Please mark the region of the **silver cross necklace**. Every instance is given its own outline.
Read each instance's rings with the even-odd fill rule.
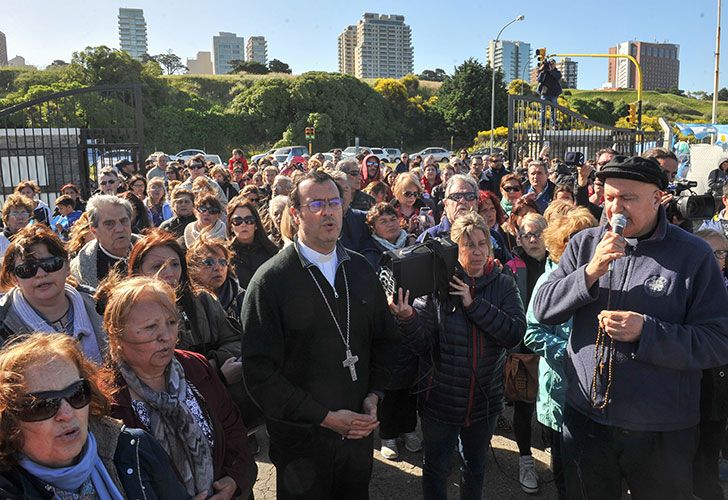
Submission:
[[[349,369],[352,381],[357,381],[357,376],[355,364],[359,360],[358,356],[352,354],[350,347],[350,300],[348,282],[343,262],[342,264],[342,270],[344,277],[346,296],[347,317],[346,320],[346,335],[345,337],[337,319],[330,304],[321,287],[318,281],[315,277],[310,267],[307,268],[311,276],[326,304],[335,325],[345,347],[346,357],[342,363],[343,367]]]

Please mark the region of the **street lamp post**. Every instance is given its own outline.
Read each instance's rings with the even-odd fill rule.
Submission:
[[[509,26],[514,23],[525,19],[525,15],[519,15],[500,29],[493,45],[493,49],[491,52],[492,63],[491,67],[492,73],[491,77],[492,81],[491,98],[491,123],[490,146],[490,154],[493,154],[494,140],[494,117],[495,95],[495,47],[497,44],[503,31]]]

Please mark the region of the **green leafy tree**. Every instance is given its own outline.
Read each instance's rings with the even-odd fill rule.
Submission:
[[[507,87],[507,93],[510,95],[524,95],[531,96],[536,95],[529,83],[524,80],[520,79],[515,79],[510,82]]]
[[[71,64],[76,71],[75,77],[81,84],[90,85],[138,82],[141,81],[142,67],[141,62],[134,60],[128,53],[104,46],[88,47],[82,51],[73,53]]]
[[[448,77],[447,73],[441,68],[437,68],[434,70],[426,69],[418,76],[421,80],[441,82],[445,81]]]
[[[181,58],[170,50],[166,53],[157,55],[152,57],[164,70],[165,74],[170,75],[187,70],[187,67],[181,62]]]
[[[406,88],[408,97],[415,97],[418,93],[420,85],[419,84],[419,79],[414,74],[410,74],[398,79]]]
[[[613,125],[619,117],[615,112],[615,106],[612,101],[599,97],[592,99],[583,99],[575,98],[570,101],[571,107],[579,113],[596,122],[608,125]]]
[[[231,112],[240,115],[246,115],[252,120],[255,133],[262,138],[276,140],[281,137],[293,117],[291,105],[289,82],[280,78],[270,78],[257,81],[234,97],[230,107]]]
[[[721,88],[718,92],[718,100],[721,101],[728,101],[728,88]]]
[[[266,74],[269,73],[269,69],[264,65],[258,62],[252,61],[244,61],[234,60],[230,62],[232,69],[230,73]]]
[[[268,70],[272,73],[282,73],[291,74],[292,71],[289,65],[277,59],[272,59],[268,64]]]

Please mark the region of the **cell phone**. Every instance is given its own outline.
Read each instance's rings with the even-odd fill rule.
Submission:
[[[33,209],[33,218],[36,222],[46,224],[47,226],[48,222],[47,215],[45,208],[40,207]]]

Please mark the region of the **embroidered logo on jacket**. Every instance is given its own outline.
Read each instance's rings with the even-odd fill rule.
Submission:
[[[668,281],[665,277],[659,276],[650,276],[644,283],[644,288],[647,294],[653,297],[660,297],[666,295],[668,288]]]

